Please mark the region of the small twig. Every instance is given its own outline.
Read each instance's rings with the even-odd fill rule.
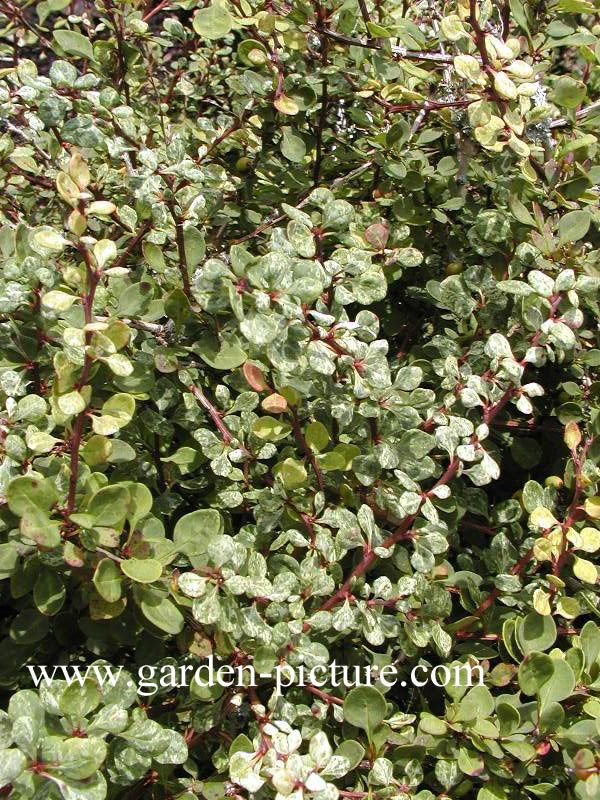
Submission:
[[[235,132],[241,128],[242,120],[237,120],[221,134],[214,139],[208,147],[205,153],[197,159],[196,163],[201,164],[204,159],[213,152],[214,149],[223,141]]]
[[[321,100],[321,107],[316,132],[316,137],[315,160],[313,171],[313,183],[315,187],[319,185],[321,173],[321,167],[323,156],[323,135],[326,124],[329,98],[328,95],[328,81],[326,76],[322,81]],[[328,49],[329,45],[328,40],[322,32],[325,16],[325,11],[323,6],[319,2],[318,9],[318,15],[317,28],[320,32],[321,52],[321,65],[323,68],[327,67],[328,61]]]
[[[574,114],[577,121],[581,120],[597,111],[600,111],[600,99],[582,108]],[[550,122],[550,128],[554,129],[568,126],[573,124],[573,120],[562,117]]]
[[[208,413],[216,427],[219,431],[223,440],[224,444],[228,446],[234,439],[234,437],[223,422],[221,413],[216,408],[209,400],[199,387],[195,386],[188,387],[188,388]]]
[[[148,220],[140,230],[129,242],[125,250],[113,264],[112,268],[124,266],[123,265],[129,255],[146,235],[152,227],[152,223]]]
[[[144,15],[143,20],[146,22],[151,19],[154,15],[167,8],[170,4],[170,0],[162,0],[155,8],[150,10],[147,14]]]
[[[172,198],[167,200],[167,204],[175,225],[175,230],[179,261],[178,264],[183,286],[183,291],[191,302],[193,299],[191,289],[187,259],[185,251],[185,244],[183,228],[183,223],[176,211],[175,202]]]
[[[403,47],[391,46],[391,50],[393,54],[405,59],[412,60],[432,61],[443,64],[452,64],[453,60],[452,56],[435,52],[411,50],[407,50]],[[373,41],[366,42],[360,39],[349,37],[327,28],[323,28],[322,31],[325,35],[334,40],[344,44],[371,49],[382,49],[378,44]]]
[[[297,408],[294,406],[290,406],[290,409],[292,417],[292,427],[298,443],[303,451],[311,466],[316,478],[320,491],[324,491],[324,484],[322,472],[317,462],[314,454],[307,442],[299,423],[297,412]]]
[[[262,222],[250,233],[232,241],[231,244],[240,244],[258,235],[271,226],[280,222],[287,218],[287,214],[275,214],[268,217]],[[372,167],[374,163],[373,159],[369,159],[362,164],[345,175],[338,177],[331,183],[330,188],[333,190],[356,177]],[[300,209],[307,204],[309,198],[305,197],[300,202],[296,204],[295,208]],[[376,150],[372,150],[364,155],[371,156]]]
[[[70,440],[70,474],[66,513],[67,518],[72,513],[75,507],[76,492],[79,469],[79,454],[82,436],[88,413],[87,407],[77,415],[72,428]],[[87,293],[82,300],[85,324],[90,325],[93,321],[93,302],[100,277],[100,273],[92,265],[89,252],[85,246],[81,245],[80,250],[85,260],[88,287]],[[76,388],[80,388],[87,383],[92,363],[92,359],[87,351],[92,339],[92,331],[86,330],[85,335],[86,350],[83,368]]]
[[[308,683],[305,687],[307,691],[308,691],[323,700],[327,703],[342,706],[344,705],[344,701],[342,699],[328,693]]]

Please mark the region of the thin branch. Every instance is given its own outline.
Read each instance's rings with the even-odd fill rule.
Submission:
[[[192,386],[188,388],[208,413],[216,427],[219,431],[225,445],[228,446],[234,439],[234,437],[223,422],[221,413],[216,408],[209,400],[199,387],[195,386]]]
[[[407,50],[403,47],[391,46],[391,52],[395,55],[405,59],[412,60],[431,61],[443,64],[453,64],[453,57],[442,53],[414,50]],[[343,44],[371,49],[384,49],[374,41],[365,41],[343,35],[329,28],[323,28],[322,32],[328,37]]]
[[[307,442],[300,426],[297,414],[297,408],[290,405],[290,409],[292,417],[292,426],[296,438],[300,447],[303,451],[311,466],[317,480],[320,491],[324,491],[324,483],[322,473],[314,454]]]
[[[492,605],[501,593],[501,589],[495,587],[480,604],[469,616],[480,618]],[[534,556],[533,546],[515,563],[508,574],[515,576],[521,575]],[[459,636],[466,628],[462,628],[454,635]]]
[[[328,693],[308,683],[304,688],[311,693],[316,696],[323,700],[327,703],[342,706],[344,705],[344,701],[342,699]]]
[[[213,152],[214,149],[223,141],[235,132],[241,128],[241,120],[236,121],[220,135],[216,137],[208,147],[205,153],[197,159],[196,163],[201,164],[204,159]]]
[[[75,507],[76,490],[79,471],[79,454],[83,432],[88,414],[87,406],[77,416],[72,428],[70,440],[70,474],[67,504],[65,512],[67,517],[72,513]],[[100,277],[100,273],[92,265],[89,252],[83,244],[80,249],[85,261],[88,287],[87,292],[82,301],[85,325],[90,325],[93,321],[93,302]],[[86,330],[85,335],[86,350],[83,368],[76,388],[80,388],[87,383],[92,362],[92,358],[87,351],[93,335],[91,331]]]
[[[237,239],[232,240],[231,244],[239,244],[255,237],[271,226],[280,222],[287,218],[287,214],[275,214],[268,217],[262,222],[251,232]],[[345,175],[338,177],[331,183],[330,188],[333,190],[356,177],[372,167],[375,161],[370,158],[362,164]],[[300,209],[307,204],[309,198],[305,197],[294,208]],[[365,156],[371,156],[374,154],[375,150],[370,150]]]
[[[118,21],[112,2],[108,1],[106,5],[113,25],[117,47],[117,56],[119,67],[119,88],[123,90],[128,105],[130,101],[129,87],[126,80],[127,66],[123,45],[124,35],[122,15],[119,15]]]
[[[187,259],[185,251],[185,244],[183,228],[183,222],[176,211],[174,198],[168,198],[167,204],[175,225],[176,240],[179,260],[178,264],[183,286],[183,291],[191,302],[193,299],[191,289]]]
[[[149,20],[156,14],[163,10],[167,9],[170,4],[170,0],[162,0],[155,8],[150,10],[143,18],[143,21],[147,22]]]
[[[577,122],[584,119],[595,112],[600,111],[600,99],[582,108],[574,114]],[[550,122],[550,128],[553,129],[569,126],[573,124],[573,120],[562,117]]]
[[[368,25],[371,21],[369,13],[367,9],[365,0],[358,0],[358,2],[361,13],[362,18],[364,23],[368,31]]]
[[[152,226],[152,222],[147,221],[140,230],[129,242],[125,250],[113,264],[112,268],[123,266],[126,260],[129,255],[150,230]]]
[[[321,167],[323,156],[323,134],[326,124],[329,98],[328,93],[328,80],[325,76],[322,82],[321,99],[321,106],[316,133],[316,137],[315,160],[313,172],[313,183],[315,187],[319,185],[321,173]],[[321,65],[324,69],[328,64],[328,51],[329,45],[328,40],[322,31],[325,18],[325,12],[323,6],[319,2],[318,9],[318,15],[317,28],[320,32],[321,52]]]
[[[486,67],[489,65],[489,58],[486,47],[485,37],[485,33],[482,28],[477,17],[478,4],[478,0],[469,0],[469,14],[467,19],[473,30],[474,34],[475,43],[480,54],[483,66]]]

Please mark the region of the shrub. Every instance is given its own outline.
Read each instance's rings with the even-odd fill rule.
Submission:
[[[74,800],[235,798],[558,800],[600,795],[600,644],[597,554],[600,549],[598,326],[598,100],[600,44],[596,8],[590,0],[421,2],[267,3],[233,0],[116,3],[2,2],[1,161],[1,352],[0,582],[3,613],[0,672],[6,711],[0,711],[0,797]],[[215,666],[255,667],[259,679],[225,686],[151,684],[210,662]],[[408,685],[411,674],[468,666],[484,677],[480,685]],[[373,669],[374,685],[353,687],[323,670],[332,664]],[[38,666],[94,667],[82,681],[39,680]],[[273,670],[304,667],[310,679],[277,690]],[[110,666],[124,668],[114,686],[100,679]],[[386,685],[384,667],[398,669],[397,683]]]

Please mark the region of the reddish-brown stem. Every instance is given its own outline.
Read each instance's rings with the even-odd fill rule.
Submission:
[[[344,702],[343,700],[320,689],[308,683],[305,687],[307,691],[308,691],[323,700],[329,704],[333,704],[343,706]]]
[[[479,618],[488,610],[501,593],[501,590],[495,587],[487,596],[478,607],[470,616]],[[520,576],[533,557],[533,548],[530,548],[512,567],[509,574]],[[464,630],[463,628],[454,634],[458,637]]]
[[[575,471],[575,485],[572,499],[565,518],[561,525],[562,533],[562,539],[560,549],[560,553],[553,565],[552,573],[556,576],[560,576],[561,571],[568,558],[569,554],[567,537],[568,531],[578,517],[578,507],[582,490],[581,476],[582,468],[586,458],[587,452],[593,441],[592,438],[586,440],[579,455],[574,447],[571,452]]]
[[[319,610],[330,610],[349,596],[353,582],[365,573],[370,566],[379,558],[371,547],[365,547],[364,553],[362,558],[352,571],[341,587],[327,600],[322,604]],[[410,528],[418,512],[405,518],[391,535],[385,541],[382,546],[388,549],[401,540],[413,538]]]
[[[506,405],[509,401],[517,392],[516,387],[509,387],[499,401],[493,405],[489,406],[484,412],[483,421],[488,426],[492,420]]]
[[[495,535],[496,531],[491,528],[491,527],[472,522],[468,520],[461,519],[460,526],[466,528],[474,530],[483,533],[487,535]]]
[[[199,387],[195,386],[191,386],[189,389],[209,415],[220,433],[224,443],[227,447],[233,441],[234,437],[223,422],[221,413],[216,408],[209,400]]]
[[[368,25],[371,21],[366,5],[365,0],[358,0],[362,18],[364,22],[368,33]]]
[[[40,31],[37,27],[28,20],[25,14],[21,9],[9,2],[4,2],[0,3],[0,8],[7,17],[17,24],[16,21],[17,21],[35,35],[39,42],[49,49],[52,49],[52,45],[49,41]]]
[[[223,141],[235,132],[241,128],[241,121],[236,121],[220,135],[215,138],[208,147],[206,153],[197,159],[196,163],[201,164],[204,159],[213,152],[214,149]]]
[[[377,559],[376,555],[369,547],[365,552],[362,559],[354,568],[340,589],[320,607],[320,610],[329,610],[348,596],[353,582],[365,572]],[[433,489],[425,493],[418,511],[404,519],[398,526],[392,535],[382,545],[387,548],[404,538],[412,538],[407,533],[420,510],[427,497],[432,495]],[[499,401],[487,408],[484,413],[484,422],[489,425],[517,392],[516,387],[509,387]],[[459,458],[455,457],[450,463],[442,476],[437,482],[433,488],[446,484],[456,476],[461,463]],[[500,593],[498,589],[494,589],[471,616],[481,616],[491,605]],[[512,574],[520,574],[532,557],[534,551],[530,550],[513,568]],[[553,316],[560,302],[560,297],[552,299],[551,318]],[[533,341],[537,343],[540,335],[538,331]]]
[[[372,548],[366,546],[362,560],[354,568],[342,586],[327,600],[321,606],[319,610],[329,610],[348,597],[353,582],[365,573],[378,557]],[[420,510],[421,505],[418,511],[402,520],[394,531],[384,542],[382,546],[387,549],[393,547],[397,542],[414,538],[410,529]],[[455,457],[435,486],[438,487],[444,485],[450,481],[456,474],[460,465],[460,460]],[[423,496],[422,505],[431,491]]]
[[[321,106],[316,133],[316,139],[315,160],[313,172],[313,183],[316,187],[320,183],[321,167],[323,156],[323,134],[326,124],[329,98],[328,95],[328,80],[325,76],[322,83],[321,100]],[[327,67],[328,61],[328,52],[329,42],[325,35],[321,34],[320,38],[321,46],[321,63],[322,67]],[[323,6],[319,3],[317,11],[317,30],[322,30],[325,19],[325,12]]]
[[[123,266],[129,255],[146,235],[152,227],[152,223],[148,220],[133,238],[129,242],[125,250],[113,264],[112,268]]]
[[[479,23],[477,16],[477,0],[470,0],[469,5],[469,12],[468,21],[473,29],[475,42],[481,57],[483,66],[486,67],[490,64],[485,42],[485,34]]]
[[[128,105],[130,102],[130,97],[129,88],[126,80],[127,64],[124,51],[124,40],[123,19],[120,14],[117,20],[117,15],[114,10],[112,2],[107,2],[107,10],[110,16],[114,30],[117,47],[117,58],[119,66],[119,88],[122,88]]]
[[[453,56],[442,53],[425,51],[409,50],[402,53],[402,58],[411,60],[432,61],[442,64],[451,64],[453,61]],[[371,49],[382,49],[380,45],[374,40],[364,41],[360,39],[353,38],[346,36],[328,28],[324,28],[323,33],[330,38],[343,44]]]
[[[183,228],[183,222],[177,213],[174,199],[167,199],[167,204],[175,225],[175,231],[178,254],[178,264],[183,286],[183,290],[188,299],[193,300],[192,296],[187,259],[185,251],[185,244]]]
[[[156,14],[164,9],[169,6],[171,0],[162,0],[157,6],[146,13],[143,18],[143,21],[147,22],[149,20]]]
[[[301,429],[298,419],[297,408],[290,405],[290,409],[292,417],[292,427],[296,438],[300,447],[303,451],[312,468],[318,483],[320,491],[324,491],[324,483],[322,473],[314,454],[307,442]]]
[[[82,436],[88,412],[87,407],[78,414],[72,428],[70,440],[70,474],[66,513],[67,518],[75,508],[76,491],[79,469],[79,454]],[[93,320],[93,302],[101,273],[92,266],[89,250],[81,245],[80,250],[85,261],[87,277],[87,292],[82,301],[85,325],[90,325]],[[85,331],[85,338],[86,350],[82,372],[75,388],[79,389],[87,383],[92,363],[92,359],[87,351],[93,335],[91,331]]]

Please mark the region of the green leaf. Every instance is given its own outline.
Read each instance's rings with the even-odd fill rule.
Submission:
[[[226,340],[220,339],[207,332],[200,337],[196,346],[196,349],[201,358],[214,369],[230,371],[242,365],[248,358],[247,354],[241,346],[238,338],[230,338]]]
[[[58,613],[64,605],[66,597],[66,589],[63,581],[58,573],[49,568],[43,568],[40,572],[35,583],[33,593],[34,602],[38,610],[43,614],[48,616],[52,616]]]
[[[108,263],[114,260],[117,254],[117,249],[114,241],[107,239],[102,239],[94,244],[93,250],[94,256],[99,268],[101,269]]]
[[[220,513],[215,509],[200,509],[183,516],[176,523],[173,536],[174,542],[180,552],[184,554],[194,563],[198,557],[206,553],[209,542],[221,536],[224,528],[223,519]]]
[[[595,519],[600,519],[600,496],[587,497],[584,503],[584,509],[586,513],[590,518]]]
[[[261,439],[272,442],[280,441],[288,436],[292,429],[290,425],[282,420],[269,416],[263,416],[256,420],[252,427],[252,433]]]
[[[282,93],[275,99],[274,104],[275,108],[281,113],[287,115],[296,115],[300,111],[298,104],[294,100],[283,93]]]
[[[77,299],[77,297],[68,293],[56,290],[53,290],[43,295],[42,299],[42,303],[49,308],[55,311],[64,311],[70,308]]]
[[[553,673],[549,680],[543,683],[539,691],[539,695],[543,704],[547,706],[553,702],[557,703],[570,697],[575,687],[576,681],[573,671],[567,661],[562,658],[555,658],[553,661]]]
[[[198,35],[210,40],[216,40],[224,37],[232,30],[232,18],[227,5],[223,0],[212,0],[210,5],[197,11],[193,18],[193,28]]]
[[[93,576],[93,582],[100,596],[108,603],[114,603],[120,599],[122,592],[122,576],[118,565],[111,559],[105,558],[99,561]]]
[[[287,458],[273,469],[274,474],[279,475],[286,489],[294,489],[304,484],[308,478],[308,474],[302,462],[297,461],[291,458]]]
[[[154,559],[142,559],[130,558],[120,562],[120,567],[123,573],[137,583],[152,583],[160,578],[162,571],[162,564],[158,561]]]
[[[10,510],[18,516],[23,515],[31,504],[43,510],[49,510],[58,500],[58,495],[52,482],[48,479],[30,476],[20,476],[11,481],[7,490],[7,499]]]
[[[139,602],[140,608],[145,618],[155,627],[164,632],[172,635],[176,635],[182,631],[184,626],[184,618],[181,612],[174,604],[171,600],[163,596],[159,596],[147,590],[143,590]]]
[[[585,583],[591,584],[595,585],[598,579],[598,570],[595,564],[586,559],[575,556],[573,566],[573,572],[575,576]]]
[[[312,450],[316,452],[319,452],[325,448],[330,441],[330,436],[326,427],[320,421],[315,421],[308,424],[305,429],[305,438],[307,443]]]
[[[121,525],[126,517],[130,501],[130,496],[126,486],[115,484],[117,485],[107,486],[101,489],[92,496],[88,504],[86,511],[95,518],[96,523],[106,526]]]
[[[79,391],[73,391],[59,397],[57,403],[63,414],[70,416],[78,414],[86,408],[86,403]]]
[[[72,243],[55,230],[45,225],[34,234],[35,242],[43,248],[52,252],[61,252],[67,246]],[[65,293],[57,291],[53,292],[49,292],[44,298],[44,304],[57,309],[56,305],[51,305],[51,303],[60,304]],[[56,310],[64,310],[60,308]]]
[[[580,632],[580,639],[585,658],[586,670],[589,670],[591,666],[597,659],[600,654],[600,630],[595,622],[590,620],[585,623]]]
[[[129,317],[135,317],[144,314],[149,308],[152,297],[152,286],[149,282],[144,281],[128,286],[119,296],[119,304],[117,310],[118,316]]]
[[[101,693],[96,683],[90,679],[85,679],[82,684],[74,683],[66,687],[59,699],[59,706],[62,713],[75,719],[80,720],[89,715],[101,702]]]
[[[23,512],[20,527],[21,533],[24,539],[42,548],[51,549],[61,545],[60,526],[60,522],[50,519],[47,514],[31,502],[25,501],[27,504]]]
[[[543,685],[551,679],[554,673],[554,660],[549,656],[540,652],[533,652],[525,657],[519,666],[518,677],[519,685],[524,693],[528,695],[539,694]]]
[[[92,435],[85,443],[81,450],[82,457],[88,466],[97,466],[105,463],[110,458],[113,448],[113,444],[107,437],[99,435]]]
[[[560,106],[570,109],[574,109],[579,106],[586,96],[587,92],[585,84],[581,81],[569,76],[562,76],[555,82],[551,98],[553,102]]]
[[[351,204],[344,200],[334,200],[326,205],[323,211],[323,226],[327,229],[338,229],[349,224],[354,218],[354,210]]]
[[[587,235],[590,226],[591,220],[590,213],[585,210],[577,210],[566,213],[560,220],[558,229],[559,235],[559,241],[562,245],[580,240]]]
[[[459,711],[457,718],[458,720],[471,721],[478,719],[486,719],[491,715],[494,709],[494,700],[489,690],[486,686],[476,686],[469,690],[460,702]]]
[[[294,163],[298,163],[302,162],[306,154],[306,147],[302,138],[294,133],[292,128],[284,126],[282,130],[281,151],[285,158]]]
[[[153,497],[148,487],[142,483],[128,481],[123,484],[129,493],[129,504],[127,512],[127,517],[129,524],[129,530],[135,531],[140,520],[144,519],[148,515],[152,509],[153,503]]]
[[[537,224],[534,217],[522,202],[518,196],[512,193],[509,198],[509,207],[514,217],[523,224],[531,227],[536,228]]]
[[[92,776],[82,781],[77,780],[65,777],[54,777],[53,781],[59,788],[64,800],[104,800],[107,792],[107,785],[103,774],[99,772],[95,772]]]
[[[25,754],[18,749],[14,748],[0,750],[0,785],[5,786],[11,784],[18,778],[25,769],[27,765],[27,759]]]
[[[184,229],[184,247],[186,258],[186,262],[189,270],[193,270],[204,259],[206,252],[206,248],[204,236],[198,228],[190,225]],[[189,303],[186,305],[189,307]]]
[[[135,411],[135,399],[131,395],[123,393],[118,393],[113,395],[102,405],[102,414],[115,420],[115,424],[119,427],[123,427],[129,423],[133,416]]]
[[[533,611],[525,617],[517,626],[516,633],[518,642],[525,656],[537,651],[543,652],[551,647],[556,640],[556,624],[551,616],[543,616]]]
[[[19,561],[19,554],[17,549],[12,542],[0,543],[0,580],[10,577],[14,572]]]
[[[102,764],[106,758],[107,750],[105,742],[98,737],[86,738],[69,738],[60,745],[60,773],[66,777],[78,780],[90,778]]]
[[[328,763],[320,773],[323,778],[328,779],[336,779],[342,777],[356,768],[361,762],[365,753],[364,747],[357,741],[349,739],[344,741],[337,747]]]
[[[349,723],[366,731],[370,737],[375,729],[385,717],[387,712],[387,706],[384,696],[375,687],[360,686],[351,690],[346,696],[344,703],[344,719]]]
[[[54,31],[53,35],[54,39],[62,50],[71,55],[81,58],[94,60],[94,53],[92,44],[87,37],[77,32],[68,30],[61,29]]]

